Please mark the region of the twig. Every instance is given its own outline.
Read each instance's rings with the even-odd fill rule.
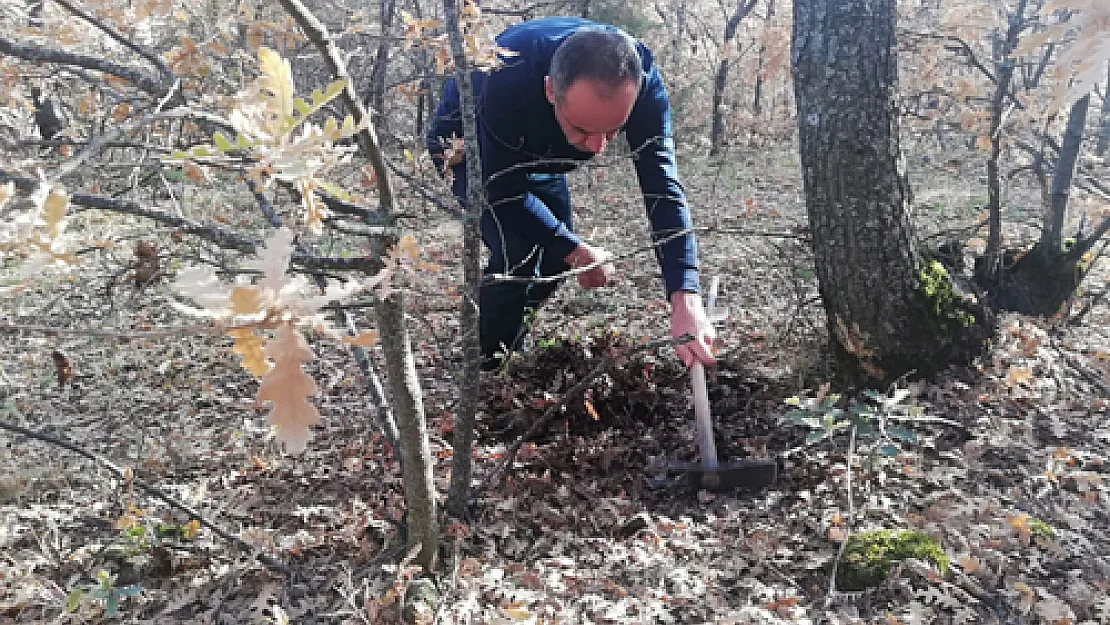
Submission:
[[[837,593],[836,586],[836,579],[839,567],[851,533],[855,513],[854,506],[852,472],[852,466],[854,459],[857,429],[854,424],[851,429],[851,433],[847,458],[846,484],[848,503],[848,513],[846,518],[844,538],[840,545],[837,555],[834,561],[830,578],[828,594],[826,598],[826,608],[830,605]]]
[[[99,209],[142,217],[206,240],[222,248],[251,254],[255,253],[260,243],[218,226],[195,222],[160,210],[147,208],[135,202],[82,193],[75,193],[68,197],[72,204],[90,209]],[[307,271],[359,271],[373,276],[383,267],[382,262],[376,258],[362,257],[317,257],[295,252],[292,257],[292,262]],[[36,189],[39,183],[33,179],[16,175],[0,169],[0,184],[12,180],[19,190],[30,193]]]
[[[114,141],[126,133],[143,127],[155,121],[162,119],[171,119],[180,118],[188,115],[187,110],[172,109],[167,111],[162,110],[182,87],[180,81],[175,81],[168,91],[162,95],[154,110],[138,118],[113,126],[108,132],[88,142],[74,156],[63,163],[48,177],[39,183],[40,188],[47,187],[76,171],[84,162],[102,150],[109,143]]]
[[[121,45],[133,51],[153,64],[164,77],[170,77],[174,74],[165,63],[157,56],[144,47],[139,45],[128,39],[111,27],[95,17],[86,13],[66,0],[53,0],[53,2],[75,16],[89,23],[106,34],[112,39]]]
[[[18,333],[39,334],[47,336],[70,336],[114,338],[124,340],[135,340],[176,338],[188,335],[217,335],[233,328],[229,327],[220,328],[209,325],[190,326],[165,330],[145,331],[132,331],[84,328],[80,329],[33,325],[25,325],[0,323],[0,333],[13,334]]]
[[[167,81],[154,78],[134,69],[99,58],[38,46],[26,46],[4,38],[0,37],[0,56],[9,56],[40,64],[50,63],[75,66],[96,71],[123,79],[143,91],[160,98],[168,94],[173,85]]]
[[[508,274],[490,274],[482,277],[482,282],[487,283],[542,283],[559,282],[573,276],[588,272],[613,261],[631,258],[643,252],[655,249],[671,241],[685,236],[694,232],[697,228],[688,228],[671,233],[648,245],[638,247],[617,255],[611,255],[587,265],[575,267],[556,275],[548,276],[525,277]]]
[[[243,540],[227,532],[189,506],[171,497],[155,487],[121,469],[105,457],[86,450],[68,441],[16,425],[0,421],[0,429],[4,429],[66,449],[91,460],[105,467],[122,481],[136,484],[144,491],[188,515],[190,519],[195,519],[203,526],[213,531],[216,535],[232,544],[245,553],[253,554],[259,562],[271,569],[288,577],[292,576],[292,570],[279,561],[261,552],[255,553],[253,548]]]
[[[497,485],[503,480],[523,444],[544,427],[572,400],[581,395],[593,381],[611,367],[617,359],[613,357],[607,357],[576,384],[562,395],[557,402],[548,407],[540,417],[536,419],[525,433],[519,436],[506,452],[500,465],[491,472],[474,490],[472,497],[475,497]],[[688,334],[672,338],[660,339],[632,347],[621,352],[620,357],[625,358],[640,352],[686,343],[695,339]]]

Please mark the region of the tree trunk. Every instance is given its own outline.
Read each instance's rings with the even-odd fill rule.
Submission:
[[[1096,146],[1096,154],[1100,157],[1105,157],[1110,143],[1110,65],[1108,65],[1108,73],[1107,80],[1103,87],[1103,92],[1098,139]]]
[[[1069,197],[1077,161],[1082,145],[1090,99],[1089,94],[1074,103],[1070,111],[1063,140],[1054,172],[1050,192],[1050,205],[1047,211],[1039,247],[1047,259],[1058,257],[1063,252],[1063,229],[1066,219]]]
[[[1001,181],[999,159],[1001,152],[1002,130],[1005,103],[1012,87],[1014,68],[1014,60],[1011,54],[1016,47],[1021,33],[1024,29],[1027,0],[1019,0],[1014,13],[1010,15],[1005,38],[995,40],[995,91],[991,101],[990,120],[989,153],[987,161],[988,213],[988,235],[984,266],[979,269],[980,279],[989,288],[997,287],[1001,278],[1002,256]]]
[[[396,0],[379,0],[380,37],[370,78],[370,92],[367,102],[371,108],[381,119],[385,119],[385,94],[386,90],[388,62],[391,50],[390,33],[395,13]]]
[[[446,508],[452,515],[464,517],[470,493],[472,477],[472,455],[475,421],[478,405],[481,351],[479,342],[478,309],[478,289],[481,276],[480,266],[481,254],[480,219],[487,202],[481,174],[475,101],[470,72],[470,65],[465,55],[463,35],[458,22],[458,7],[455,0],[443,0],[446,30],[450,41],[460,95],[460,109],[462,114],[467,183],[467,211],[463,223],[463,255],[464,283],[460,314],[460,328],[463,341],[464,359],[460,391],[460,402],[455,417],[453,440],[452,473]]]
[[[729,51],[735,38],[736,31],[740,23],[751,11],[757,0],[740,0],[737,5],[736,9],[726,24],[724,35],[724,51],[723,56],[719,63],[715,79],[712,100],[712,115],[710,156],[718,156],[724,144],[725,134],[724,114],[725,110],[724,102],[730,63],[731,61]]]
[[[1084,135],[1090,100],[1090,94],[1073,103],[1053,174],[1041,237],[1034,249],[1018,258],[1008,270],[997,299],[999,307],[1031,315],[1051,316],[1064,310],[1083,278],[1086,265],[1081,254],[1071,254],[1072,249],[1065,249],[1063,233],[1073,178]],[[1073,247],[1082,243],[1076,240]]]
[[[895,26],[896,0],[795,0],[792,62],[804,184],[820,289],[834,347],[848,377],[855,382],[886,383],[910,371],[926,375],[946,365],[950,359],[967,360],[977,352],[977,341],[964,342],[965,332],[984,320],[969,315],[943,267],[920,256],[908,209],[909,186],[902,168],[896,111],[897,69]]]
[[[437,81],[426,49],[422,47],[415,51],[415,61],[421,74],[420,82],[421,86],[417,106],[417,110],[414,123],[414,137],[421,137],[425,136],[427,124],[432,123],[437,103],[434,94],[438,92],[437,88],[442,86],[441,82]],[[424,19],[422,7],[419,0],[413,0],[411,7],[415,17],[419,20]]]
[[[672,65],[677,68],[682,67],[685,58],[684,49],[686,44],[685,40],[686,34],[686,13],[687,11],[686,0],[675,0],[675,14],[674,25],[675,29],[672,42],[673,54]]]
[[[436,568],[439,534],[431,456],[421,390],[414,363],[408,331],[404,321],[404,293],[400,291],[376,305],[380,337],[380,342],[386,366],[389,385],[397,418],[403,459],[402,474],[407,513],[406,519],[410,534],[410,543],[421,544],[421,549],[416,561],[429,574]]]
[[[421,393],[405,321],[404,294],[399,292],[376,305],[381,342],[391,394],[395,409],[403,459],[402,473],[410,540],[422,546],[415,562],[431,573],[436,565],[439,534],[434,483],[432,479],[432,463]],[[356,136],[361,156],[369,160],[376,175],[380,209],[391,215],[394,211],[391,179],[371,117],[356,94],[353,82],[349,80],[340,97],[346,109],[350,111],[356,123],[365,127]],[[346,66],[325,26],[298,0],[279,0],[286,12],[293,17],[309,39],[320,51],[334,78],[349,78]],[[381,254],[386,246],[397,243],[395,238],[376,242],[371,253]]]
[[[767,49],[765,41],[766,33],[761,36],[761,41],[759,46],[757,62],[757,70],[753,90],[753,114],[757,117],[761,115],[763,108],[763,96],[765,88],[764,70],[766,62],[766,57]],[[767,11],[765,21],[768,28],[775,13],[775,0],[768,0]]]

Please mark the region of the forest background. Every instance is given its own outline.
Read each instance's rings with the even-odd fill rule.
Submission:
[[[876,373],[866,332],[837,327],[813,252],[818,240],[798,141],[795,9],[777,0],[626,5],[592,0],[502,6],[328,3],[20,2],[1,3],[0,80],[2,315],[3,474],[0,478],[0,618],[5,622],[716,622],[1106,622],[1110,619],[1105,474],[1110,358],[1102,235],[1106,232],[1105,153],[1110,137],[1105,91],[1107,9],[1094,2],[912,0],[897,4],[898,89],[889,96],[897,126],[898,166],[913,191],[906,204],[924,267],[956,288],[946,299],[974,309],[992,336],[975,358],[937,372],[895,371],[881,385],[844,372]],[[472,348],[475,239],[423,152],[423,134],[443,78],[457,65],[495,65],[489,37],[511,22],[550,14],[575,14],[622,26],[654,48],[671,95],[680,168],[699,230],[703,273],[722,277],[721,363],[711,375],[711,398],[725,457],[776,456],[780,482],[760,492],[715,493],[682,488],[661,470],[670,461],[695,459],[686,377],[668,352],[664,302],[627,153],[616,148],[571,176],[582,231],[617,254],[618,283],[600,292],[565,286],[537,320],[538,347],[499,374],[478,379]],[[1021,280],[1021,261],[1047,245],[1052,232],[1070,272]],[[884,1],[843,4],[881,18]],[[883,282],[862,296],[883,298]]]

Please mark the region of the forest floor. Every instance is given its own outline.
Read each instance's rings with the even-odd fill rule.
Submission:
[[[779,460],[779,482],[756,492],[709,493],[665,479],[666,463],[696,458],[687,377],[669,353],[636,350],[640,340],[666,336],[666,306],[647,239],[643,207],[627,172],[593,168],[572,177],[581,233],[619,254],[617,285],[590,293],[566,284],[536,320],[536,348],[502,373],[483,377],[476,478],[489,479],[515,438],[568,389],[602,362],[614,365],[521,450],[510,473],[479,495],[468,523],[446,522],[438,623],[715,623],[1110,623],[1110,524],[1106,478],[1109,469],[1110,306],[1097,298],[1108,272],[1100,264],[1073,310],[1086,310],[1078,323],[1005,315],[990,356],[973,366],[880,392],[899,401],[853,404],[888,433],[841,429],[820,440],[788,417],[790,397],[818,400],[831,373],[805,222],[798,158],[789,146],[755,146],[715,167],[694,156],[681,163],[701,236],[703,275],[722,277],[721,361],[708,376],[722,457],[771,456]],[[190,337],[148,339],[10,332],[0,336],[0,420],[66,439],[127,469],[130,479],[119,480],[101,464],[38,440],[0,432],[0,623],[393,623],[413,567],[407,566],[399,528],[403,507],[399,466],[376,432],[361,373],[343,346],[314,340],[317,359],[307,366],[319,384],[322,419],[304,455],[280,454],[254,396],[257,382],[239,368],[228,340]],[[417,235],[423,256],[443,269],[409,274],[412,327],[440,489],[449,483],[451,414],[459,396],[454,286],[459,276],[457,229],[442,217]],[[187,324],[169,308],[166,283],[136,292],[120,284],[129,246],[90,261],[72,281],[6,298],[0,313],[5,324],[138,330]],[[985,199],[980,156],[920,148],[908,158],[922,236],[975,222]],[[832,568],[845,537],[876,529],[920,530],[937,540],[950,560],[945,571],[921,559],[896,562],[886,581],[862,592],[831,588]],[[293,570],[287,579],[140,489],[135,479],[155,486]],[[1014,193],[1006,205],[1012,235],[1019,238],[1038,205]],[[64,352],[77,373],[74,383],[59,388],[52,352]]]

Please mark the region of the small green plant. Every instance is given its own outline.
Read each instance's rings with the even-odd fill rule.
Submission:
[[[1028,523],[1030,534],[1033,538],[1039,538],[1047,541],[1056,539],[1056,533],[1054,529],[1042,520],[1033,518]]]
[[[885,580],[896,563],[909,559],[922,560],[935,566],[942,575],[946,572],[949,559],[936,541],[920,530],[876,530],[853,535],[848,539],[836,577],[837,589],[849,591],[854,591],[876,586]]]
[[[88,604],[99,606],[107,618],[115,618],[119,612],[119,602],[124,598],[138,595],[144,590],[141,585],[115,586],[115,577],[105,570],[98,570],[96,577],[97,582],[74,590],[67,595],[65,606],[65,612],[76,613],[83,605]]]
[[[956,303],[963,298],[953,287],[948,271],[937,259],[927,262],[920,275],[922,293],[932,308],[932,312],[937,318],[954,320],[964,327],[969,327],[975,324],[974,316],[962,310],[956,309]]]
[[[863,391],[865,401],[843,400],[839,394],[827,392],[827,384],[813,398],[803,397],[792,397],[786,400],[787,405],[794,407],[785,416],[788,420],[811,429],[806,438],[806,444],[813,444],[855,428],[857,440],[870,443],[870,449],[886,457],[896,457],[902,450],[902,443],[916,444],[918,435],[910,428],[893,423],[913,420],[924,415],[923,409],[917,406],[908,406],[903,403],[910,393],[905,389],[896,389],[890,396],[874,391]]]

